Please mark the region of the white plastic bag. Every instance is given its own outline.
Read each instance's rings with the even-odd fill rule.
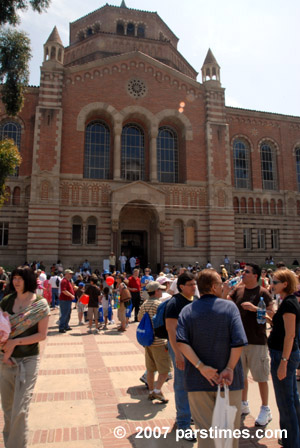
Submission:
[[[9,336],[11,329],[10,321],[9,317],[7,313],[3,313],[0,309],[0,344],[4,344],[7,340]]]
[[[219,384],[218,388],[217,397],[213,413],[212,420],[212,429],[217,432],[218,437],[214,437],[215,448],[232,448],[233,444],[233,438],[232,433],[234,429],[234,422],[237,410],[236,406],[230,406],[229,401],[229,389],[227,385],[224,385],[224,391],[225,389],[224,397],[221,396],[221,387]],[[219,430],[226,430],[231,430],[231,434],[227,431],[227,436],[219,437]]]

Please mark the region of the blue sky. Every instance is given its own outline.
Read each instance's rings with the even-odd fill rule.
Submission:
[[[157,12],[179,39],[178,49],[199,74],[208,49],[212,50],[221,68],[221,82],[225,89],[226,105],[290,115],[300,116],[300,77],[299,34],[300,0],[184,0],[125,0],[127,7],[131,8]],[[30,66],[31,75],[30,85],[39,85],[40,67],[43,60],[43,47],[55,24],[66,47],[69,42],[69,23],[103,6],[106,2],[91,0],[84,2],[80,0],[52,0],[51,6],[46,13],[40,15],[29,10],[21,15],[22,22],[19,28],[27,32],[31,40],[33,57]],[[121,0],[109,0],[109,4],[117,6],[121,5]],[[197,79],[201,83],[201,73]]]

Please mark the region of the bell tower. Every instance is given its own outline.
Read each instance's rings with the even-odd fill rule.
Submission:
[[[221,87],[220,74],[220,67],[215,58],[211,50],[212,49],[209,49],[202,67],[202,80],[203,84],[209,82],[213,82],[217,87],[217,85]]]
[[[49,264],[58,258],[59,234],[59,198],[60,176],[62,117],[62,97],[64,73],[64,47],[56,27],[55,26],[44,46],[44,57],[41,72],[39,95],[35,116],[34,140],[31,183],[31,194],[28,215],[28,226],[27,255],[29,259],[38,259],[38,251],[43,254],[43,260]],[[48,213],[51,208],[51,214]]]
[[[228,253],[228,247],[233,248],[230,257],[234,258],[235,254],[235,242],[233,229],[234,227],[234,216],[232,204],[231,171],[231,163],[229,139],[229,130],[227,122],[225,104],[225,89],[221,87],[220,72],[220,67],[210,48],[209,49],[202,67],[202,81],[205,92],[206,114],[206,121],[205,119],[207,150],[207,180],[208,202],[209,206],[208,217],[209,226],[208,251],[207,257],[215,265],[223,258],[225,253]],[[220,223],[222,223],[223,234],[221,242],[219,237],[220,227]]]

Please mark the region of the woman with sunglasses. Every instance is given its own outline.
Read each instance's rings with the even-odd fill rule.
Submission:
[[[280,424],[281,430],[287,430],[287,437],[283,433],[282,444],[285,448],[300,448],[300,404],[296,381],[296,371],[300,358],[298,341],[297,336],[299,331],[300,321],[300,306],[297,297],[293,294],[297,289],[297,278],[294,273],[288,269],[279,269],[274,273],[273,282],[273,288],[275,293],[281,296],[282,302],[272,320],[272,330],[268,340],[271,360],[271,372],[275,394],[280,416]]]

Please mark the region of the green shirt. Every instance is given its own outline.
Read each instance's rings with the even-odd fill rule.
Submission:
[[[30,356],[34,356],[39,354],[39,343],[35,343],[28,345],[16,346],[11,356],[16,358],[20,358]],[[0,303],[0,308],[5,311],[12,315],[15,314],[12,310],[13,310],[15,300],[17,296],[17,292],[13,292],[15,293],[10,294],[2,299]],[[38,324],[36,324],[29,328],[21,334],[15,338],[20,338],[32,335],[38,332]],[[37,296],[36,301],[43,299],[41,296]]]

